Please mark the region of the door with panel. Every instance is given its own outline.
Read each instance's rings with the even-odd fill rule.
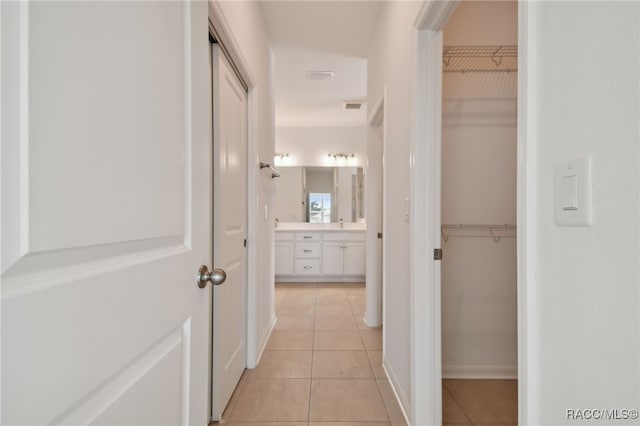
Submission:
[[[205,2],[2,2],[0,6],[2,49],[2,424],[34,424],[185,425],[206,423],[210,286],[200,290],[196,282],[198,266],[210,262],[210,192],[211,148],[208,136],[207,57],[207,6]]]
[[[215,286],[213,296],[212,367],[211,420],[219,420],[246,366],[247,302],[246,268],[247,184],[247,93],[218,45],[214,43],[211,48],[213,105],[213,197],[215,208],[213,218],[214,238],[213,263],[226,271],[227,278],[223,286]]]

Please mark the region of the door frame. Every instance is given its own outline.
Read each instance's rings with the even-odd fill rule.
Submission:
[[[386,84],[381,98],[377,101],[368,119],[368,133],[366,175],[366,214],[367,218],[366,245],[366,272],[365,276],[366,304],[365,323],[370,327],[380,327],[384,322],[384,305],[383,301],[384,283],[384,245],[378,235],[379,228],[384,238],[385,228],[384,216],[381,209],[385,204],[385,196],[383,174],[383,167],[386,132],[385,120],[386,112]],[[381,147],[371,147],[371,141],[378,138],[375,144],[381,143]],[[379,127],[382,127],[382,135],[379,134]]]
[[[413,46],[414,61],[412,82],[413,90],[411,141],[411,218],[425,217],[423,221],[411,220],[410,278],[411,298],[410,316],[411,332],[411,424],[442,425],[441,360],[441,311],[440,264],[423,260],[433,258],[432,249],[440,247],[440,222],[441,178],[440,173],[442,114],[442,32],[448,20],[461,0],[437,1],[425,0],[414,23]],[[527,75],[530,52],[535,52],[535,41],[528,38],[528,24],[535,19],[526,1],[518,1],[518,70],[517,195],[517,261],[518,381],[518,424],[534,424],[538,404],[534,393],[537,368],[537,357],[535,353],[535,299],[531,284],[535,283],[536,239],[528,224],[532,224],[531,210],[526,208],[534,202],[535,182],[531,177],[535,169],[535,151],[532,143],[527,143],[527,139],[535,140],[528,122],[535,120],[532,106],[536,106],[535,93],[535,77]]]
[[[247,368],[256,368],[262,348],[260,344],[257,327],[258,295],[256,274],[257,264],[256,242],[257,238],[257,205],[258,189],[256,183],[259,171],[257,128],[258,124],[257,120],[258,102],[255,90],[257,84],[257,80],[242,52],[219,3],[212,0],[208,0],[209,33],[213,34],[227,56],[232,66],[242,81],[247,87],[247,192],[247,241],[247,335]]]

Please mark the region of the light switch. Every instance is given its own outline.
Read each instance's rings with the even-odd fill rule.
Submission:
[[[562,177],[560,184],[561,185],[560,189],[561,193],[562,206],[564,210],[578,210],[577,197],[577,177],[573,175]]]
[[[555,190],[555,200],[554,207],[556,224],[563,226],[590,226],[592,223],[592,167],[591,156],[586,157],[560,163],[556,164],[554,182]]]

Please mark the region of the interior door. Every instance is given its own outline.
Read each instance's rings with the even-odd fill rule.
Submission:
[[[199,289],[195,279],[199,265],[210,261],[210,143],[208,137],[206,2],[4,2],[0,4],[2,51],[2,362],[2,424],[40,425],[45,424],[174,425],[207,424],[207,396],[209,288]]]
[[[212,50],[213,130],[213,159],[214,164],[213,197],[216,207],[213,218],[214,234],[214,265],[225,270],[227,275],[226,283],[214,288],[213,300],[212,401],[211,420],[219,420],[246,366],[246,255],[247,197],[247,94],[218,45],[213,44]]]

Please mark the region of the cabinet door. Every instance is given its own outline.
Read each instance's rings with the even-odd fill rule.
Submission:
[[[344,268],[343,270],[345,275],[365,275],[365,243],[349,242],[343,244],[345,248],[343,249],[344,257]]]
[[[346,244],[337,242],[335,243],[323,243],[323,262],[322,273],[326,275],[343,275],[343,246]]]
[[[293,243],[275,243],[275,275],[293,275]]]

